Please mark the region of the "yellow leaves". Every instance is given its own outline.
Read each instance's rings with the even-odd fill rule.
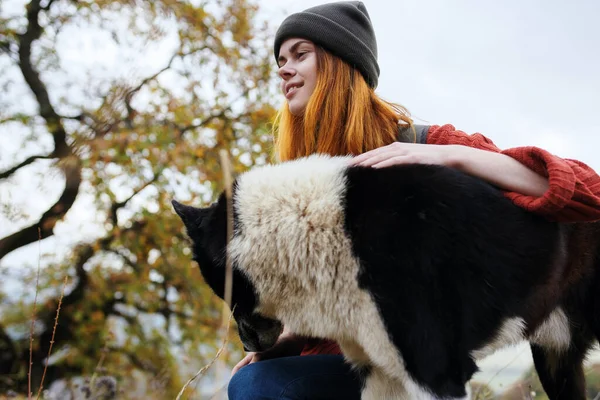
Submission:
[[[109,280],[112,285],[113,283],[113,287],[117,287],[120,285],[122,285],[130,283],[134,278],[132,275],[126,272],[112,272],[109,277]]]
[[[192,27],[198,27],[203,26],[209,21],[205,21],[209,15],[203,7],[197,7],[190,3],[174,8],[176,16],[184,20]]]
[[[247,1],[241,0],[232,0],[230,5],[227,7],[230,19],[229,18],[230,23],[229,28],[233,36],[233,40],[240,46],[243,47],[247,46],[249,41],[253,38],[253,29],[252,21],[257,10],[256,6],[249,5]]]
[[[199,146],[192,149],[193,154],[199,159],[203,159],[206,153],[206,148]]]
[[[104,314],[102,311],[95,311],[90,314],[90,323],[95,324],[97,324],[104,320],[105,315]]]

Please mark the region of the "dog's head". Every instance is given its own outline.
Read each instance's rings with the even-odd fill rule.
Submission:
[[[176,212],[182,220],[186,227],[188,235],[192,241],[193,258],[199,265],[202,274],[206,282],[216,295],[223,299],[224,295],[226,264],[227,228],[227,209],[225,196],[221,195],[218,201],[209,207],[199,208],[184,205],[173,200],[172,203]],[[253,285],[234,263],[233,268],[232,297],[232,306],[234,306],[234,317],[237,323],[240,337],[246,351],[265,351],[274,345],[282,331],[282,325],[279,321],[262,316],[255,311],[259,301],[259,296]]]

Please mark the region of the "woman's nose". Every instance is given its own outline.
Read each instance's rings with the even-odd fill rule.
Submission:
[[[296,72],[295,69],[285,66],[284,66],[280,68],[278,72],[280,77],[283,79],[288,79],[295,75]]]

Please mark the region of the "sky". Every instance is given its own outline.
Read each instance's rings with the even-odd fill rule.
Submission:
[[[377,38],[381,73],[377,92],[384,98],[401,104],[409,109],[417,122],[425,124],[450,124],[469,133],[479,132],[489,137],[501,148],[530,145],[539,146],[560,156],[580,160],[600,171],[600,162],[595,152],[600,145],[600,50],[600,26],[597,19],[600,14],[600,2],[589,0],[570,2],[552,0],[506,1],[444,0],[405,0],[401,1],[365,0]],[[261,0],[264,10],[272,13],[276,26],[287,13],[296,12],[323,2],[308,0]]]
[[[365,0],[378,40],[379,65],[381,70],[377,91],[383,98],[404,105],[419,124],[451,124],[468,133],[480,132],[494,141],[499,147],[538,146],[562,157],[578,159],[600,172],[600,160],[597,154],[600,143],[600,27],[597,20],[600,15],[600,3],[596,0],[580,0],[573,2],[550,0],[506,0],[502,1],[476,0]],[[530,364],[529,353],[525,345],[499,353],[480,364],[483,368],[481,380],[490,380],[495,387],[508,384]],[[308,0],[259,0],[262,18],[269,20],[274,29],[288,13],[300,11],[323,2]],[[59,249],[68,239],[69,221],[59,227],[59,235],[45,246],[50,249]],[[89,46],[99,62],[110,63],[111,59],[118,60],[119,56],[104,52],[96,46]],[[0,131],[0,156],[14,144],[4,132]],[[86,46],[75,46],[65,54],[73,56],[70,62],[78,62]],[[19,263],[19,253],[6,257],[2,262],[4,267]],[[16,228],[1,220],[0,236]],[[91,205],[79,200],[74,213]],[[160,66],[160,58],[155,51],[152,59]],[[40,193],[41,197],[52,197],[54,192]]]

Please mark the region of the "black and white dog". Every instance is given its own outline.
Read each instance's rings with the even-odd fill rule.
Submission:
[[[233,300],[240,337],[247,350],[262,351],[274,345],[283,325],[296,334],[337,340],[348,362],[366,372],[362,399],[468,399],[467,383],[477,370],[476,361],[507,345],[529,339],[538,373],[550,399],[585,399],[582,363],[586,353],[600,336],[600,277],[598,267],[600,229],[597,224],[558,225],[518,208],[491,185],[447,167],[423,165],[409,165],[378,169],[348,166],[347,157],[313,156],[282,164],[258,167],[239,176],[234,187],[234,235],[230,243],[226,244],[226,200],[223,194],[213,206],[199,209],[172,202],[193,242],[193,253],[205,279],[218,296],[223,297],[225,257],[228,253],[234,265]]]

